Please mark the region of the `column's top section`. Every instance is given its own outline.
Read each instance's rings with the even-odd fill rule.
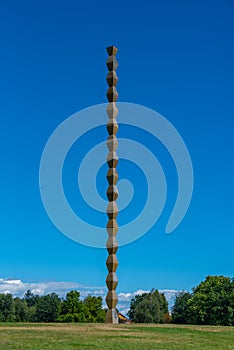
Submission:
[[[110,46],[106,48],[107,51],[109,56],[113,56],[111,55],[115,56],[117,54],[118,48],[114,46]]]

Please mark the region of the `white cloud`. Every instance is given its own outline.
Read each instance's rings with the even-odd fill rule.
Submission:
[[[103,298],[103,306],[106,307],[105,302],[105,296],[107,292],[107,287],[97,287],[84,285],[74,282],[50,282],[52,281],[44,282],[24,282],[20,280],[16,279],[6,279],[0,278],[0,293],[11,293],[14,297],[18,297],[22,298],[27,290],[31,290],[33,294],[38,295],[45,295],[54,292],[60,296],[60,297],[64,298],[69,291],[74,290],[78,290],[80,293],[82,299],[89,295],[100,296]],[[141,289],[134,292],[119,293],[118,296],[119,301],[117,306],[120,312],[126,314],[129,309],[131,299],[135,297],[137,294],[141,294],[151,292],[148,290],[143,290]],[[175,299],[175,295],[179,292],[176,290],[160,290],[161,293],[164,293],[169,305],[169,310],[172,307]]]
[[[31,290],[35,294],[42,295],[49,294],[53,292],[57,293],[61,297],[65,297],[68,291],[76,289],[80,291],[82,298],[90,294],[95,295],[101,295],[105,294],[105,287],[91,287],[83,285],[78,283],[72,282],[49,282],[51,281],[45,282],[23,282],[20,280],[12,280],[0,278],[0,293],[6,293],[6,291],[10,293],[14,296],[23,297],[27,290]]]
[[[6,284],[19,285],[21,284],[21,280],[5,280],[5,282],[2,278],[1,281],[4,281]]]

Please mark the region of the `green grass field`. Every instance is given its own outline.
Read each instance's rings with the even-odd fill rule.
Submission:
[[[213,350],[225,350],[234,349],[234,327],[191,326],[163,325],[141,325],[137,324],[116,326],[104,324],[46,324],[0,323],[0,350],[6,350],[25,349],[32,350],[37,349],[44,350],[51,349],[55,350],[86,349],[105,349],[107,350],[116,349],[149,350],[147,349],[172,350],[188,350],[192,349]]]

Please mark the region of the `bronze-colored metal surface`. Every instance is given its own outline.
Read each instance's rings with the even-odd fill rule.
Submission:
[[[118,301],[116,290],[118,283],[116,272],[118,265],[116,254],[118,247],[116,236],[118,231],[118,225],[116,219],[118,212],[118,208],[116,202],[118,195],[118,191],[116,185],[118,178],[118,174],[116,170],[116,167],[118,163],[118,157],[116,151],[118,144],[116,136],[118,129],[118,124],[116,119],[118,112],[116,105],[118,94],[116,88],[118,80],[116,72],[118,64],[116,56],[118,49],[111,45],[107,50],[109,56],[106,63],[109,71],[106,78],[108,86],[109,86],[106,95],[109,103],[106,111],[109,119],[107,125],[107,130],[109,135],[107,141],[108,153],[107,158],[107,162],[109,169],[107,173],[108,187],[106,191],[109,203],[106,210],[107,210],[108,220],[106,227],[107,231],[109,237],[106,244],[108,255],[106,262],[108,273],[106,280],[108,291],[106,298],[108,309],[106,317],[106,323],[118,324],[118,315],[116,308]]]

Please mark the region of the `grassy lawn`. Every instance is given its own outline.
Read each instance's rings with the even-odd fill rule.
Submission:
[[[146,350],[150,349],[169,350],[188,350],[192,349],[197,350],[225,350],[234,349],[234,327],[191,326],[163,325],[141,325],[137,324],[127,325],[119,325],[115,326],[103,324],[46,324],[0,323],[0,350],[14,350],[18,349],[27,350],[32,350],[36,349],[44,350],[51,349],[55,350],[90,349],[104,349],[108,350],[117,349]]]

